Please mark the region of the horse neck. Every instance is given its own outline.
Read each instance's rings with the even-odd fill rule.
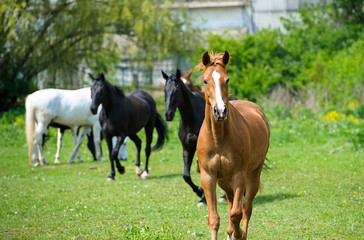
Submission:
[[[194,97],[191,91],[182,83],[181,86],[181,95],[182,97],[178,99],[178,108],[180,112],[182,120],[187,124],[193,124],[193,123],[195,119],[195,114],[193,104],[193,97]]]
[[[117,98],[117,94],[114,89],[114,87],[111,83],[107,82],[105,84],[104,93],[104,97],[102,103],[103,109],[105,109],[105,112],[109,112],[115,107],[115,103]]]

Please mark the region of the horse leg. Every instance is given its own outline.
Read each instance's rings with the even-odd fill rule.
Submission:
[[[146,146],[145,150],[146,160],[144,172],[142,173],[141,178],[144,179],[148,178],[149,174],[148,176],[149,171],[148,169],[149,159],[151,152],[151,146],[153,135],[153,130],[154,126],[151,125],[149,121],[148,126],[147,124],[145,128],[146,140]]]
[[[57,146],[57,151],[55,157],[55,162],[53,163],[58,164],[60,163],[60,152],[62,144],[62,140],[65,129],[61,128],[58,128]]]
[[[195,154],[195,149],[189,150],[183,148],[184,170],[183,177],[185,181],[193,190],[197,195],[198,196],[201,198],[203,193],[203,189],[201,188],[200,188],[194,184],[191,178],[190,173],[192,163],[194,154]],[[204,205],[205,205],[206,202],[203,202],[201,206]]]
[[[245,196],[243,204],[244,213],[242,224],[245,234],[247,237],[248,225],[249,221],[252,214],[253,205],[252,204],[255,197],[260,187],[260,176],[263,165],[262,163],[262,166],[252,173],[247,175],[247,180]]]
[[[233,205],[234,193],[231,189],[226,191],[225,190],[225,195],[227,199],[228,205],[228,211],[230,214]],[[230,217],[228,219],[227,233],[228,235],[228,240],[232,240],[232,234],[234,229],[232,221]]]
[[[34,164],[34,166],[40,166],[40,163],[38,159],[42,158],[41,157],[39,154],[37,144],[35,137],[34,136],[33,143],[32,160]],[[45,138],[43,134],[42,137],[42,146],[43,148]],[[35,122],[35,130],[37,129],[37,125]],[[35,134],[36,136],[36,133]]]
[[[84,139],[84,136],[90,131],[89,128],[84,130],[86,131],[85,133],[82,137],[82,133],[83,135],[84,131],[82,131],[84,128],[83,126],[82,129],[81,128],[81,126],[76,126],[75,129],[76,133],[77,131],[77,136],[75,140],[76,140],[75,145],[75,149],[77,145],[80,142],[81,145]],[[79,160],[77,161],[82,162],[83,162],[83,158],[82,160],[79,150],[79,148],[80,144],[77,148],[76,155],[75,155]],[[80,128],[81,130],[81,134],[80,132]],[[80,139],[81,136],[81,141]]]
[[[95,152],[95,147],[94,140],[93,131],[90,131],[87,135],[87,146],[93,157],[93,160],[96,161],[97,161],[96,155]]]
[[[200,179],[201,177],[201,182],[206,198],[208,209],[208,224],[210,229],[211,235],[211,240],[217,240],[217,234],[220,224],[220,218],[217,211],[216,187],[216,179],[208,174],[202,169],[201,168],[201,172]]]
[[[71,128],[73,135],[74,143],[75,147],[77,143],[78,133],[77,135],[79,127],[77,126],[72,128]],[[68,162],[69,163],[74,163],[74,156],[73,157],[71,160],[71,156]],[[71,155],[72,157],[72,154]]]
[[[37,146],[40,164],[44,165],[48,165],[49,164],[46,160],[44,156],[42,144],[43,140],[43,134],[47,134],[47,127],[50,121],[48,123],[40,121],[38,121],[38,123],[36,127],[35,134],[34,146]],[[34,166],[39,166],[39,162],[37,160],[34,164]]]
[[[245,186],[245,179],[242,173],[236,174],[233,178],[233,180],[234,192],[232,201],[233,203],[231,208],[229,212],[229,221],[231,221],[234,230],[233,231],[233,239],[236,240],[246,239],[246,232],[243,233],[243,232],[240,226],[240,223],[243,217],[243,215],[245,216],[242,206],[242,198],[244,194]]]
[[[126,137],[123,143],[120,148],[119,152],[118,157],[119,160],[123,160],[123,161],[127,160],[127,139]]]
[[[74,161],[74,160],[76,153],[79,160],[79,162],[83,162],[83,161],[81,157],[79,152],[79,148],[82,143],[85,136],[88,132],[91,129],[88,127],[84,127],[86,126],[82,127],[81,132],[77,138],[75,143],[76,145],[73,151],[70,156],[69,163],[73,163]],[[77,134],[74,133],[74,137],[76,135],[77,137]]]
[[[117,169],[120,174],[124,174],[125,173],[125,169],[120,163],[118,159],[117,159],[120,147],[123,143],[125,138],[125,134],[121,134],[121,135],[117,137],[116,145],[114,147],[112,151],[112,159],[115,161]]]
[[[120,161],[121,160],[125,161],[127,158],[127,152],[126,147],[127,137],[126,137],[120,147],[117,158]],[[115,146],[117,141],[117,137],[113,137],[112,140],[113,146]]]
[[[135,166],[136,164],[136,174],[139,178],[141,176],[142,172],[142,170],[140,168],[140,159],[141,143],[141,139],[135,134],[136,135],[132,135],[128,137],[135,143],[137,150],[137,156]]]
[[[113,149],[112,140],[110,136],[106,136],[104,133],[104,137],[106,142],[108,146],[109,153],[109,157],[111,166],[111,172],[107,180],[107,181],[111,181],[115,179],[115,171],[114,162],[112,158],[112,151]]]
[[[95,147],[96,153],[96,159],[101,162],[105,161],[105,159],[102,155],[101,144],[101,126],[98,124],[94,124],[93,127],[93,139]]]

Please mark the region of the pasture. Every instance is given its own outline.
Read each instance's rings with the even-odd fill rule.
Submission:
[[[207,223],[207,208],[195,207],[199,199],[182,178],[183,171],[182,148],[178,136],[179,112],[173,121],[169,123],[169,140],[160,151],[152,152],[149,164],[149,178],[145,180],[139,179],[135,176],[135,163],[136,149],[132,142],[128,141],[128,161],[123,163],[126,169],[125,175],[116,174],[115,181],[110,182],[106,181],[110,170],[110,162],[93,162],[85,141],[80,148],[80,152],[85,161],[81,163],[67,164],[68,158],[74,146],[70,130],[66,131],[61,154],[61,165],[54,165],[54,156],[56,149],[56,129],[50,129],[50,138],[45,147],[45,157],[51,165],[38,167],[29,166],[24,126],[24,112],[5,114],[0,120],[0,239],[209,239],[210,233]],[[265,111],[271,127],[270,147],[268,153],[270,170],[262,173],[263,188],[254,200],[254,208],[248,231],[248,239],[364,239],[364,182],[363,151],[353,150],[351,143],[333,153],[328,152],[347,143],[347,136],[330,133],[326,127],[318,121],[316,115],[299,118],[278,118],[274,112]],[[218,203],[221,224],[218,237],[226,240],[227,214],[227,203]],[[195,160],[191,170],[192,180],[201,186]],[[158,112],[162,114],[164,109],[163,97],[157,99]],[[106,143],[102,142],[104,156],[108,159]],[[144,140],[144,130],[137,134]],[[146,156],[142,152],[141,159],[143,165]],[[154,130],[154,145],[157,134]],[[223,194],[218,187],[218,196]]]

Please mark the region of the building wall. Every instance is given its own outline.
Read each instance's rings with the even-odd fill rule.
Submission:
[[[255,31],[260,29],[269,27],[274,28],[281,28],[282,24],[280,20],[281,17],[287,18],[290,16],[298,16],[298,12],[300,8],[304,6],[304,4],[312,5],[320,2],[320,0],[253,0],[251,4],[254,17],[252,19],[255,26]]]

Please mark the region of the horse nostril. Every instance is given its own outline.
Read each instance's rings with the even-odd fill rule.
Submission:
[[[218,110],[217,106],[214,106],[213,109],[214,114],[218,114]]]

